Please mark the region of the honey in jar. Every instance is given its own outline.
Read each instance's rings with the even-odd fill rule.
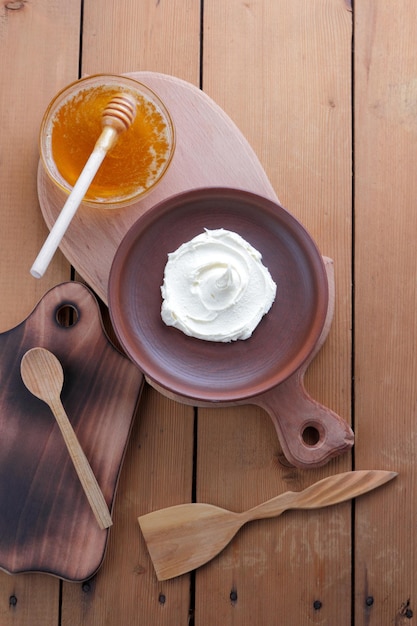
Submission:
[[[41,133],[41,153],[46,152],[46,166],[55,181],[69,192],[77,180],[102,130],[102,114],[107,105],[117,93],[127,91],[135,96],[137,104],[136,117],[129,129],[119,135],[116,145],[108,152],[84,198],[85,203],[115,206],[131,203],[152,189],[167,169],[174,149],[174,137],[171,119],[164,106],[153,92],[136,81],[125,77],[111,77],[99,75],[78,81],[59,94],[46,113]]]

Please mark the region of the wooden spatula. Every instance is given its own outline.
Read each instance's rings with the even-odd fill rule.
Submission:
[[[343,473],[325,478],[300,492],[286,492],[242,513],[235,513],[210,504],[198,503],[183,504],[155,511],[139,517],[138,521],[145,539],[157,576],[160,581],[175,577],[197,568],[215,557],[231,540],[244,523],[249,521],[277,516],[289,509],[302,509],[319,508],[339,503],[361,495],[387,482],[397,476],[396,472],[377,470],[361,470]]]

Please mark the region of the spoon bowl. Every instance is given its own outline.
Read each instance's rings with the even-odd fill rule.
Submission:
[[[26,387],[33,395],[47,403],[49,405],[55,398],[60,397],[64,381],[64,374],[62,366],[58,359],[48,350],[41,348],[33,348],[25,353],[22,359],[21,366],[21,371],[22,379]]]

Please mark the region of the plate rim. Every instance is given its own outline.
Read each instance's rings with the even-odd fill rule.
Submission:
[[[254,192],[232,187],[200,187],[175,194],[157,203],[136,220],[125,234],[116,251],[110,270],[108,288],[108,303],[111,322],[117,337],[128,356],[143,373],[150,383],[154,382],[169,394],[197,402],[225,403],[247,400],[263,394],[286,380],[304,364],[313,351],[319,339],[324,326],[328,307],[329,291],[327,275],[323,258],[316,243],[300,220],[279,203]],[[288,221],[292,222],[297,231],[309,245],[308,260],[312,258],[311,250],[314,250],[314,273],[321,291],[317,295],[317,304],[314,316],[314,333],[310,331],[311,337],[306,349],[299,349],[295,357],[291,359],[290,365],[282,368],[282,376],[275,375],[271,383],[266,380],[264,384],[256,383],[256,385],[246,384],[247,391],[215,392],[208,393],[204,388],[196,392],[197,385],[193,382],[187,387],[186,382],[176,383],[167,372],[163,377],[159,377],[154,367],[148,368],[143,359],[138,358],[138,347],[132,346],[133,342],[126,337],[126,333],[122,332],[119,321],[121,317],[120,306],[117,306],[116,295],[120,290],[121,278],[117,287],[117,280],[130,253],[141,233],[168,213],[173,210],[174,206],[183,201],[190,202],[197,200],[201,196],[206,197],[211,196],[216,198],[230,196],[236,199],[244,197],[247,201],[260,202],[267,211],[279,209]],[[169,329],[176,332],[182,332],[177,329]],[[191,338],[199,342],[204,340]],[[193,393],[189,392],[192,386]]]

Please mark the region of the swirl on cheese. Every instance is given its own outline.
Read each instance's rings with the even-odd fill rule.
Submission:
[[[276,297],[276,286],[268,270],[262,263],[262,255],[238,234],[224,229],[207,230],[179,247],[176,251],[168,254],[168,261],[165,267],[163,284],[161,290],[163,301],[160,315],[166,325],[176,327],[187,335],[207,341],[226,342],[249,338],[263,317],[271,307]]]

